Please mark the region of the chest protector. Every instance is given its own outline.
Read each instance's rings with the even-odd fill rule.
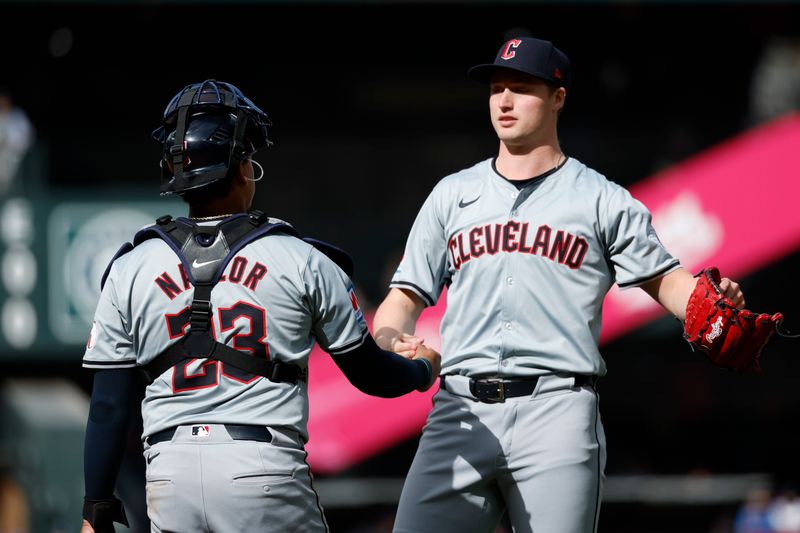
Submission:
[[[252,210],[247,213],[229,217],[215,226],[201,226],[188,219],[173,219],[168,215],[159,218],[154,225],[142,229],[135,235],[133,243],[125,243],[110,262],[102,278],[101,288],[105,282],[114,261],[144,241],[153,238],[162,238],[178,256],[194,289],[189,329],[181,339],[167,348],[149,363],[141,367],[149,384],[174,365],[186,359],[205,358],[218,360],[247,372],[265,377],[273,381],[293,383],[306,377],[306,372],[300,366],[275,360],[260,359],[214,340],[210,335],[212,314],[211,295],[212,290],[237,252],[250,242],[274,234],[287,234],[303,240],[327,255],[350,277],[353,272],[352,258],[343,250],[322,241],[302,236],[288,223],[269,218],[262,211]]]

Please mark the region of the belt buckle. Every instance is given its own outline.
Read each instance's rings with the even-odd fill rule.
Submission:
[[[484,380],[487,383],[493,384],[497,386],[497,396],[488,397],[484,400],[490,403],[504,403],[505,399],[505,382],[503,379],[495,378],[491,378]]]

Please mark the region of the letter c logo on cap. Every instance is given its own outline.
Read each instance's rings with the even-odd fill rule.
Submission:
[[[521,44],[521,40],[517,39],[512,39],[507,42],[500,57],[505,60],[508,60],[516,56],[516,51],[511,49],[517,48]]]

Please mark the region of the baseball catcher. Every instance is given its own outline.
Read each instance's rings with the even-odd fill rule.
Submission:
[[[733,301],[726,297],[720,286],[721,278],[719,270],[715,267],[708,267],[697,275],[697,283],[688,301],[683,335],[692,347],[706,355],[713,364],[742,373],[758,373],[762,370],[759,361],[761,353],[777,331],[783,319],[782,313],[755,313],[749,310],[737,308]]]
[[[257,183],[255,153],[273,144],[268,137],[269,117],[234,85],[211,79],[188,85],[171,99],[152,137],[161,145],[161,194],[180,196],[188,206],[188,217],[163,216],[122,245],[101,279],[102,288],[82,364],[94,373],[84,452],[85,503],[81,533],[114,533],[114,522],[127,525],[124,507],[114,492],[142,371],[147,379],[141,407],[148,518],[151,531],[236,533],[256,531],[328,532],[329,528],[313,484],[305,446],[308,439],[308,364],[314,345],[327,352],[351,383],[364,393],[389,399],[432,386],[439,373],[440,355],[423,346],[413,360],[377,347],[356,298],[351,257],[343,249],[301,236],[292,226],[253,208]]]

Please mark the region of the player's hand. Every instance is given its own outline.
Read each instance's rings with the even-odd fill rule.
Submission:
[[[742,309],[745,307],[745,299],[743,293],[739,284],[728,278],[722,278],[719,284],[719,286],[723,293],[723,296],[733,302],[737,308]]]
[[[431,364],[432,372],[432,378],[428,385],[424,388],[418,390],[423,391],[428,390],[439,377],[441,369],[441,357],[439,353],[431,348],[423,344],[419,344],[416,348],[416,355],[411,358],[416,359],[424,358]]]
[[[413,359],[416,355],[418,347],[422,345],[424,339],[410,334],[402,333],[393,339],[391,349],[394,352],[407,358]]]
[[[80,533],[95,533],[94,530],[87,520],[83,520],[81,528]]]

